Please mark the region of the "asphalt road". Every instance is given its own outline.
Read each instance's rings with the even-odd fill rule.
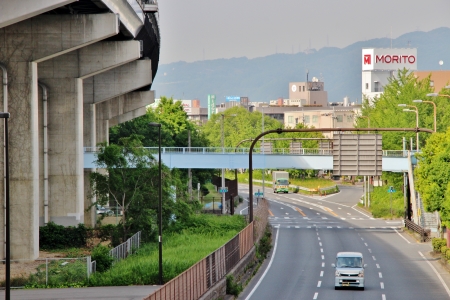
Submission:
[[[258,273],[244,290],[238,299],[375,299],[379,300],[394,299],[450,299],[450,277],[448,272],[437,269],[436,262],[431,262],[424,258],[431,250],[430,243],[419,243],[409,235],[402,232],[402,220],[387,220],[375,219],[363,211],[359,210],[356,205],[362,194],[362,188],[344,186],[338,194],[322,197],[308,197],[297,194],[273,194],[269,188],[265,188],[266,196],[270,201],[270,223],[273,227],[274,249]],[[365,271],[366,287],[364,291],[354,290],[334,290],[334,270],[331,266],[338,251],[357,251],[362,253],[367,267]],[[246,197],[246,186],[240,186],[240,194]],[[240,212],[246,214],[246,209],[241,207]]]

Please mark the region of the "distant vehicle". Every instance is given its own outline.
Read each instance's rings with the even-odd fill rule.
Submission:
[[[105,215],[108,216],[113,215],[113,211],[109,209],[102,206],[97,205],[96,213],[101,215]]]
[[[364,262],[362,253],[358,252],[338,252],[336,258],[336,263],[331,266],[335,268],[335,290],[339,289],[343,287],[352,287],[364,290],[364,269],[367,265],[362,263]]]
[[[289,173],[285,171],[273,171],[272,173],[273,187],[274,193],[278,193],[282,192],[284,193],[288,193],[289,189]]]

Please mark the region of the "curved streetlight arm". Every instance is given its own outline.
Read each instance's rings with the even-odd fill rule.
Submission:
[[[253,141],[250,147],[249,152],[249,222],[253,222],[253,166],[252,153],[257,141],[262,137],[268,134],[275,133],[281,134],[283,132],[350,132],[354,131],[356,132],[367,131],[367,129],[355,128],[314,128],[292,129],[280,129],[266,131],[257,136]],[[433,133],[433,130],[428,129],[424,128],[371,128],[373,132],[382,131],[393,131],[416,132],[416,133],[421,132]]]

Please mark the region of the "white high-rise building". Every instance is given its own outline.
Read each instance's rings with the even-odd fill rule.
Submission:
[[[399,69],[407,68],[410,72],[417,70],[417,48],[402,48],[398,49],[388,48],[366,48],[362,50],[362,95],[368,98],[370,102],[384,91],[384,86],[389,83],[389,79],[395,75]]]

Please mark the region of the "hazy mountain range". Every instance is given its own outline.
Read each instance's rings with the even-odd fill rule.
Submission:
[[[176,99],[200,99],[202,108],[207,106],[207,94],[216,94],[216,103],[224,102],[226,96],[248,96],[250,101],[266,101],[273,100],[279,97],[288,98],[288,82],[306,81],[306,70],[309,70],[309,79],[316,77],[325,82],[325,89],[328,93],[329,102],[339,102],[347,95],[352,102],[361,100],[361,48],[390,48],[392,43],[392,48],[417,48],[417,56],[418,70],[450,70],[450,28],[443,27],[427,32],[418,31],[405,34],[395,39],[383,38],[358,42],[344,48],[327,47],[316,51],[315,49],[294,54],[276,54],[254,59],[240,58],[208,60],[189,63],[181,62],[160,65],[152,87],[157,97],[166,96]],[[441,59],[444,63],[441,67],[438,63]]]

